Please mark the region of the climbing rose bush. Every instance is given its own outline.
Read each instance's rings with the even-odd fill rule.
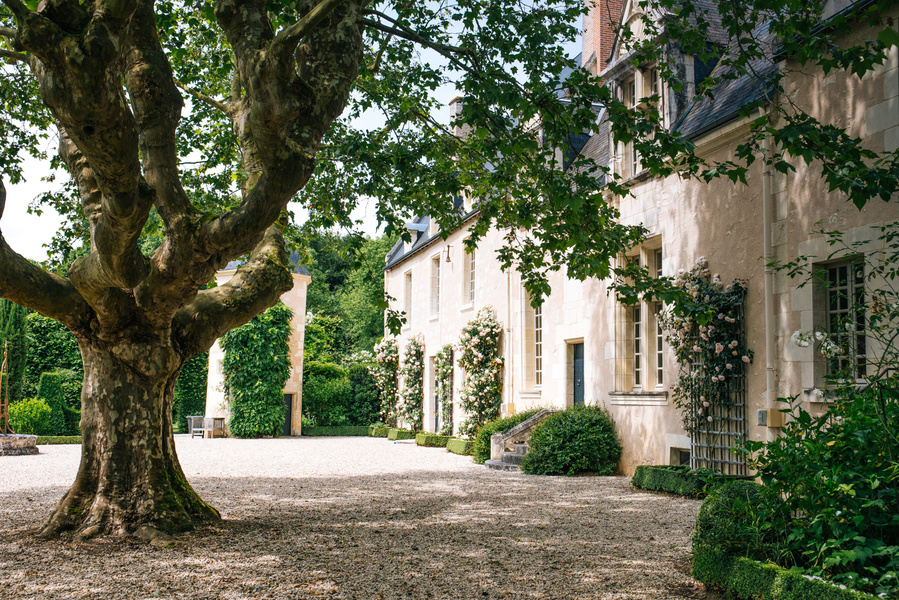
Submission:
[[[685,298],[667,306],[659,317],[666,334],[665,339],[674,352],[679,364],[679,377],[672,390],[675,405],[681,410],[685,429],[692,434],[713,428],[716,417],[711,415],[708,409],[713,406],[728,406],[732,404],[731,384],[752,361],[754,353],[745,346],[740,308],[745,294],[745,281],[736,278],[730,285],[723,285],[718,275],[710,273],[708,261],[701,256],[690,271],[680,270],[673,283],[685,292]]]
[[[440,435],[451,436],[453,432],[453,348],[451,344],[446,344],[435,357],[435,373],[440,405],[441,407],[442,425],[440,431]]]
[[[396,426],[397,418],[399,355],[399,350],[395,339],[386,338],[375,346],[375,365],[371,371],[380,394],[380,417],[383,422],[391,426]]]
[[[460,432],[467,437],[474,437],[481,426],[488,421],[495,419],[499,414],[502,401],[502,378],[503,360],[500,354],[500,342],[502,326],[496,318],[493,308],[488,306],[481,309],[476,318],[463,329],[458,346],[459,363],[465,371],[466,375],[460,394],[460,404],[469,416],[461,425]]]
[[[403,379],[403,390],[401,394],[400,416],[413,431],[419,431],[423,428],[424,370],[424,351],[423,340],[420,334],[409,339],[404,352],[402,366],[400,373]]]

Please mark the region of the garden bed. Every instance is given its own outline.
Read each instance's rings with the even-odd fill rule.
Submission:
[[[418,433],[415,438],[417,446],[434,447],[446,447],[448,441],[452,439],[451,436],[443,436],[431,433]]]
[[[302,437],[338,436],[369,436],[369,426],[328,426],[326,427],[302,427]]]
[[[474,440],[465,440],[457,438],[452,438],[447,441],[446,447],[448,452],[461,455],[472,455],[474,451]]]

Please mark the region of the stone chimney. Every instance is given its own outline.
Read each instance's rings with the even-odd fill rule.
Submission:
[[[594,75],[601,73],[608,65],[607,60],[611,52],[622,11],[623,0],[585,0],[589,7],[589,12],[584,18],[584,29],[582,41],[582,65]]]

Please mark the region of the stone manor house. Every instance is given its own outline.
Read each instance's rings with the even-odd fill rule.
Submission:
[[[562,408],[580,404],[604,406],[611,412],[624,448],[620,469],[631,474],[639,464],[679,464],[689,458],[692,446],[671,396],[679,368],[656,317],[661,305],[645,301],[634,307],[621,306],[607,290],[610,281],[566,279],[563,269],[551,276],[552,293],[534,310],[516,271],[502,272],[495,257],[503,232],[490,232],[473,254],[465,254],[463,242],[478,216],[477,206],[466,200],[464,225],[444,238],[426,215],[409,222],[412,244],[398,243],[386,257],[385,289],[408,320],[397,340],[401,354],[410,336],[422,334],[425,350],[425,429],[439,429],[433,357],[446,344],[456,344],[462,329],[483,306],[491,305],[504,328],[501,344],[504,361],[503,415],[537,406]],[[824,227],[843,231],[848,241],[868,241],[865,252],[878,250],[876,225],[899,220],[899,201],[872,200],[860,211],[839,192],[828,192],[820,167],[791,159],[795,172],[767,172],[757,160],[746,175],[748,186],[720,178],[707,184],[678,177],[653,178],[643,171],[632,147],[614,143],[606,126],[586,140],[578,150],[631,179],[633,196],[608,198],[618,207],[623,222],[644,225],[651,233],[640,246],[632,248],[621,260],[636,260],[660,275],[672,275],[704,256],[724,283],[740,277],[748,283],[743,307],[746,345],[756,353],[745,371],[737,409],[722,437],[730,447],[745,437],[763,441],[779,434],[778,397],[798,395],[811,411],[822,409],[825,365],[812,346],[801,348],[789,341],[794,331],[826,327],[834,310],[821,290],[766,268],[766,255],[782,261],[805,255],[814,267],[829,267],[851,296],[856,281],[850,276],[852,256],[832,261],[825,237],[814,232]],[[676,92],[658,78],[652,64],[634,67],[606,15],[620,15],[620,23],[638,24],[640,15],[629,0],[597,0],[585,20],[581,63],[628,103],[658,92],[664,122],[696,143],[697,152],[711,161],[730,159],[749,131],[749,119],[739,116],[739,109],[766,91],[748,78],[720,82],[712,100],[693,100],[696,84],[722,67],[703,63],[674,46],[664,48],[688,85]],[[899,145],[899,48],[893,46],[886,62],[861,78],[841,72],[825,73],[784,61],[770,68],[790,68],[786,89],[792,100],[820,121],[844,127],[876,152],[895,151]],[[725,447],[716,466],[731,473],[742,468]],[[859,22],[848,42],[876,38],[877,31]],[[848,10],[866,2],[833,2],[830,11]],[[860,352],[877,352],[861,334],[857,341]],[[723,32],[712,27],[710,43],[724,43]],[[461,368],[454,368],[455,397],[462,385]],[[893,6],[890,23],[899,23],[899,9]],[[456,425],[464,419],[455,401]],[[697,2],[713,11],[710,1]]]

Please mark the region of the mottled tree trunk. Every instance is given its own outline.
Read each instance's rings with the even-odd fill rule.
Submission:
[[[76,480],[43,527],[42,536],[52,536],[67,530],[75,530],[76,537],[87,538],[100,534],[125,535],[144,525],[169,534],[192,529],[196,521],[219,518],[218,512],[199,498],[185,478],[175,451],[171,413],[176,372],[163,368],[152,368],[147,371],[168,373],[153,377],[133,370],[108,348],[82,344],[85,372],[82,400],[81,427],[83,439],[81,462]],[[141,359],[158,367],[173,362],[171,349],[129,345],[116,348],[141,348]]]

